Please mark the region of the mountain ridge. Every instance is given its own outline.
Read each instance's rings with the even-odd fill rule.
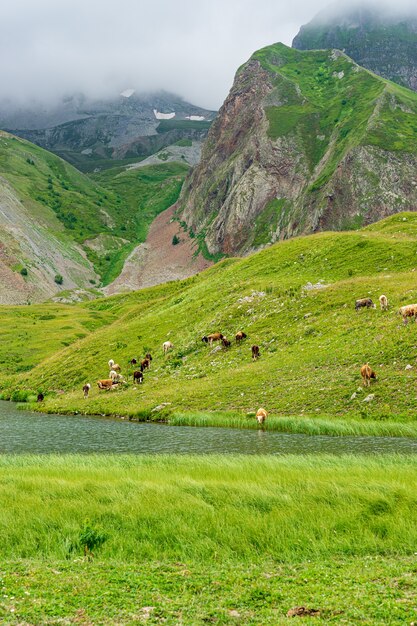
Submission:
[[[211,129],[203,149],[202,160],[187,179],[177,206],[178,216],[199,238],[208,255],[243,254],[279,239],[321,230],[353,228],[402,210],[411,210],[417,207],[414,173],[417,163],[417,98],[414,93],[387,81],[362,68],[341,51],[298,51],[279,43],[259,50],[237,72],[234,84]]]

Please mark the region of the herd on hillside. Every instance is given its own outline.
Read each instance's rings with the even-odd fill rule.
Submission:
[[[102,379],[97,381],[98,388],[101,390],[114,390],[126,382],[121,373],[121,366],[112,359],[107,362],[110,370],[108,379]],[[139,363],[136,358],[132,358],[129,362],[130,368],[134,368],[132,375],[134,383],[143,383],[145,370],[151,370],[152,355],[148,352],[143,359]],[[230,348],[232,342],[220,332],[216,332],[211,334],[203,336],[201,340],[211,347],[214,342],[219,342],[225,348]],[[413,318],[417,323],[417,304],[404,305],[399,309],[399,313],[402,317],[404,324],[407,324],[409,318]],[[375,373],[368,362],[361,367],[360,372],[364,386],[369,386],[372,380],[377,378]],[[359,299],[355,301],[355,310],[358,311],[363,308],[376,308],[376,306],[370,297]],[[260,408],[256,414],[256,419],[261,426],[264,423],[268,415],[266,409]],[[381,311],[388,311],[388,298],[384,295],[380,295],[379,300]],[[251,351],[252,359],[257,360],[260,356],[260,349],[258,345],[251,345]],[[165,341],[162,346],[164,356],[174,348],[174,344],[170,341]],[[239,331],[235,336],[235,343],[239,344],[248,337],[243,331]],[[88,398],[91,386],[88,382],[83,387],[84,398]],[[43,395],[39,394],[38,401],[43,401]]]

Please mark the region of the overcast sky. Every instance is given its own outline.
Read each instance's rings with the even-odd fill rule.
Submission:
[[[329,4],[328,0],[180,0],[0,0],[0,95],[4,97],[49,99],[79,90],[93,96],[112,95],[130,87],[145,91],[163,88],[181,95],[193,103],[210,108],[218,108],[228,93],[236,70],[256,49],[278,41],[290,44],[300,26]],[[390,0],[394,6],[411,0]],[[340,4],[350,4],[350,0],[340,0]]]

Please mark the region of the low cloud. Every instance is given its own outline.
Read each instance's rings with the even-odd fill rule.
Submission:
[[[23,101],[30,99],[50,101],[69,93],[82,92],[91,97],[106,97],[131,87],[141,91],[163,89],[177,93],[194,103],[210,108],[218,108],[227,94],[237,68],[258,48],[280,41],[289,45],[300,27],[329,4],[326,0],[294,0],[290,3],[278,0],[213,0],[209,2],[178,0],[174,3],[167,0],[155,0],[151,3],[143,0],[49,0],[15,0],[0,5],[0,80],[2,96]],[[411,7],[410,1],[386,2],[386,6],[397,9]]]

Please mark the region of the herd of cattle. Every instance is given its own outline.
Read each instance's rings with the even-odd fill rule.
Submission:
[[[121,366],[110,359],[108,365],[110,370],[108,379],[101,379],[96,382],[100,390],[110,390],[118,388],[119,385],[126,382],[121,373]],[[137,359],[133,358],[129,361],[129,366],[135,368],[136,366],[140,369],[135,369],[132,373],[133,382],[141,384],[144,378],[143,373],[146,370],[150,370],[152,359],[151,353],[147,353],[144,359],[138,363]],[[202,341],[211,346],[215,342],[219,341],[226,348],[231,348],[231,342],[222,333],[218,332],[202,337]],[[252,359],[257,360],[260,356],[260,350],[258,345],[252,345],[251,349]],[[174,344],[170,341],[165,341],[162,346],[164,355],[174,348]],[[248,337],[243,331],[239,331],[235,337],[236,344],[238,344]],[[83,386],[84,398],[88,397],[91,385],[88,383]]]
[[[110,371],[109,378],[96,381],[100,390],[111,390],[126,382],[121,373],[121,366],[111,359],[108,363]],[[129,366],[134,368],[132,374],[133,382],[141,384],[144,379],[143,371],[151,369],[152,356],[149,352],[139,363],[134,357],[129,362]],[[203,336],[202,341],[211,347],[214,342],[220,342],[224,348],[230,348],[232,342],[224,335],[220,332],[216,332],[211,334]],[[405,324],[408,322],[408,318],[414,318],[417,323],[417,304],[404,305],[399,309],[399,313],[402,317]],[[377,379],[376,375],[367,362],[362,366],[360,371],[364,386],[369,386],[372,379]],[[359,299],[355,301],[355,310],[358,311],[363,308],[376,308],[376,306],[370,297]],[[261,425],[265,422],[268,414],[265,409],[261,408],[256,413],[257,422]],[[382,311],[388,311],[388,298],[384,295],[380,295],[379,300],[380,306]],[[260,356],[260,350],[258,345],[251,345],[252,360],[257,360]],[[162,346],[164,355],[174,348],[174,344],[170,341],[165,341]],[[239,331],[234,337],[237,345],[248,337],[243,331]],[[88,383],[83,386],[84,398],[88,397],[91,385]]]

